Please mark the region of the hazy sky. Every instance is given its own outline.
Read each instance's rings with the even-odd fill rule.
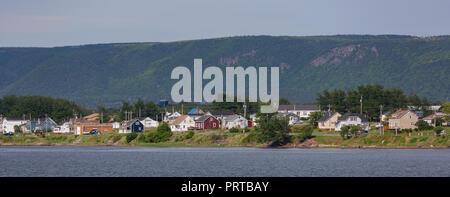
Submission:
[[[144,0],[72,0],[0,0],[0,46],[59,46],[101,43],[170,41],[221,37],[241,35],[290,35],[295,36],[312,35],[359,34],[402,34],[422,36],[428,36],[450,34],[450,0],[314,0],[309,1],[229,0],[218,1],[212,0]]]

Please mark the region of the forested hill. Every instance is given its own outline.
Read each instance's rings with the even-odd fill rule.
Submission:
[[[425,38],[392,35],[376,36],[367,36],[349,35],[344,36],[279,37],[267,36],[247,36],[162,43],[144,43],[102,44],[47,48],[0,48],[0,96],[11,95],[40,95],[66,98],[82,104],[93,106],[99,103],[119,106],[121,100],[134,100],[139,97],[148,100],[170,99],[170,89],[177,80],[170,80],[170,73],[175,66],[185,66],[192,68],[194,58],[203,58],[203,67],[210,66],[280,66],[280,96],[285,97],[294,102],[302,103],[315,101],[316,93],[326,89],[340,88],[344,89],[355,88],[359,85],[379,83],[387,88],[401,88],[407,93],[415,93],[420,96],[424,96],[434,101],[445,101],[450,99],[450,36],[429,37]]]

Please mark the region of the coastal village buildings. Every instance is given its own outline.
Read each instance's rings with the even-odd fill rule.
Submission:
[[[278,112],[281,113],[293,113],[297,115],[300,119],[305,120],[303,119],[308,119],[310,114],[313,112],[319,112],[320,110],[319,106],[315,105],[280,105],[278,109]]]
[[[83,120],[90,121],[96,121],[100,119],[100,114],[98,113],[95,113],[82,117]]]
[[[113,122],[112,125],[113,129],[119,129],[121,126],[120,122]]]
[[[206,113],[203,111],[198,107],[194,108],[193,108],[186,114],[191,115],[202,115]]]
[[[214,111],[212,112],[208,112],[207,114],[214,116],[221,122],[223,122],[223,119],[228,117],[236,115],[232,112],[222,111]]]
[[[35,132],[39,130],[49,130],[54,131],[57,126],[58,126],[56,122],[51,119],[52,118],[46,117],[48,118],[40,118],[36,120],[29,120],[23,125],[22,126],[22,132]]]
[[[195,129],[199,130],[212,129],[218,129],[220,128],[220,124],[218,119],[211,115],[204,115],[196,119],[195,120]]]
[[[4,117],[2,121],[2,133],[11,133],[15,132],[15,126],[21,127],[19,126],[23,125],[27,123],[27,120],[21,119],[16,119],[8,118]]]
[[[432,114],[428,116],[423,118],[422,120],[423,120],[428,123],[428,124],[432,126],[437,126],[433,124],[435,124],[434,119],[437,119],[446,117],[446,114],[442,113],[435,113],[437,114]]]
[[[92,131],[98,131],[102,133],[102,134],[111,133],[113,132],[113,128],[112,123],[101,123],[98,121],[94,121],[80,120],[82,121],[77,121],[74,125],[74,134],[76,135],[80,135],[87,134]]]
[[[231,116],[227,116],[222,122],[222,127],[226,129],[236,128],[243,129],[248,127],[249,121],[245,118],[243,116],[237,115],[233,115]]]
[[[413,112],[409,110],[398,110],[392,114],[389,119],[388,124],[389,122],[389,126],[388,128],[392,130],[403,129],[414,129],[418,127],[414,125],[418,120],[418,116]]]
[[[71,126],[70,122],[64,122],[63,124],[54,128],[53,132],[56,133],[60,134],[69,133],[73,133],[73,128]]]
[[[336,125],[335,128],[336,131],[340,131],[342,127],[347,126],[359,126],[364,130],[369,130],[369,123],[367,119],[363,115],[355,113],[348,112],[346,113],[337,119]]]
[[[318,129],[323,130],[335,130],[337,121],[338,121],[338,118],[342,116],[340,113],[336,112],[326,112],[318,121]]]
[[[139,120],[144,126],[144,128],[151,128],[158,127],[159,124],[158,121],[154,120],[149,117],[145,117],[147,118],[139,118]]]
[[[172,132],[176,132],[187,131],[190,129],[194,129],[195,127],[195,121],[193,117],[191,116],[186,115],[182,115],[176,119],[170,126]]]
[[[289,125],[293,125],[304,124],[302,123],[304,122],[300,121],[300,117],[293,113],[279,112],[276,116],[279,118],[284,117],[288,117],[289,121],[288,122]]]
[[[126,120],[123,124],[124,133],[141,132],[145,131],[144,130],[144,124],[137,118],[127,121]]]
[[[164,118],[163,116],[163,121],[168,123],[171,124],[179,117],[181,116],[181,114],[177,112],[173,112],[173,113],[166,112]]]

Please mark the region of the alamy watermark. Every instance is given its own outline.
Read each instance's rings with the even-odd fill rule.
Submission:
[[[243,67],[225,67],[226,91],[226,102],[234,102],[235,98],[235,76],[237,83],[237,102],[246,102],[246,77],[247,75],[249,80],[248,89],[249,102],[257,102],[259,97],[259,101],[270,104],[261,106],[260,113],[273,113],[278,110],[279,100],[279,67],[270,67],[270,95],[268,92],[268,71],[267,67],[259,67],[258,69],[254,67],[248,67],[244,69]],[[218,67],[207,67],[203,72],[202,59],[194,59],[194,69],[193,82],[192,84],[191,71],[186,67],[177,67],[172,70],[171,79],[179,79],[179,81],[174,84],[171,91],[171,97],[174,102],[214,102],[212,101],[223,102],[223,88],[223,71]],[[203,79],[210,80],[204,87],[203,84]],[[193,84],[194,90],[193,101],[191,85]]]

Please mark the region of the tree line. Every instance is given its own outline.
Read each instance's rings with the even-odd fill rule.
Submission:
[[[341,89],[325,90],[317,94],[316,102],[320,106],[321,110],[329,110],[341,113],[349,112],[360,113],[361,109],[361,105],[360,100],[362,100],[362,112],[371,120],[378,120],[380,116],[380,110],[383,112],[391,112],[400,109],[404,109],[409,106],[414,108],[411,110],[416,110],[423,111],[425,116],[431,114],[431,112],[427,107],[431,105],[431,102],[426,98],[421,98],[415,94],[411,94],[407,95],[400,89],[395,88],[391,89],[384,89],[383,85],[376,84],[374,85],[370,84],[368,85],[361,85],[354,89],[350,89],[346,91]]]
[[[42,118],[47,116],[52,118],[56,123],[73,118],[77,114],[82,114],[87,115],[91,110],[84,108],[77,104],[73,102],[63,99],[54,98],[42,96],[19,96],[11,95],[0,98],[0,114],[4,116],[4,117],[13,118],[33,119]]]

